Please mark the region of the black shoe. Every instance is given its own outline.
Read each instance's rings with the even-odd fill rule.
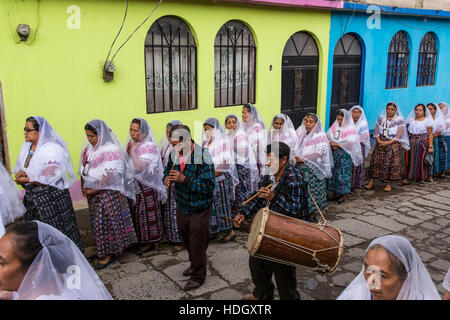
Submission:
[[[234,235],[229,238],[230,239],[225,239],[225,237],[220,240],[219,239],[219,243],[227,243],[235,240],[236,236],[236,234],[234,234]]]
[[[183,272],[183,276],[187,277],[190,276],[191,276],[192,272],[192,268],[190,267],[184,271]]]
[[[204,282],[198,282],[191,279],[190,278],[184,288],[184,291],[189,291],[194,290],[200,287]]]
[[[137,254],[139,256],[154,249],[155,249],[155,245],[153,243],[150,247],[145,250],[142,250],[138,248],[135,250],[135,254]]]
[[[114,257],[111,257],[108,262],[103,264],[99,262],[98,261],[95,265],[95,269],[99,270],[102,269],[106,268],[109,265],[113,263],[114,263],[115,259]]]

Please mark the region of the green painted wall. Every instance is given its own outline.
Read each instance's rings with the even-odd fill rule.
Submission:
[[[257,46],[256,79],[256,106],[263,116],[266,123],[270,123],[272,116],[280,111],[281,91],[281,59],[284,46],[291,35],[299,31],[307,31],[315,37],[320,53],[318,99],[319,113],[323,121],[325,116],[327,60],[330,23],[330,11],[321,10],[295,9],[215,3],[211,1],[166,1],[125,46],[114,60],[117,68],[114,82],[103,83],[101,69],[109,48],[121,24],[125,8],[125,1],[113,0],[79,1],[53,0],[1,0],[0,5],[0,78],[3,88],[11,163],[13,167],[23,140],[24,119],[32,114],[45,117],[68,143],[75,168],[78,164],[81,145],[84,135],[83,124],[94,118],[100,118],[106,121],[123,141],[127,137],[129,124],[133,117],[142,117],[148,120],[158,140],[162,137],[165,125],[169,120],[178,119],[192,127],[195,120],[202,121],[211,116],[217,117],[222,121],[227,113],[241,113],[241,107],[214,108],[214,40],[217,32],[224,23],[232,19],[243,20],[254,33]],[[146,114],[145,68],[144,61],[144,42],[147,31],[156,19],[166,15],[175,15],[185,20],[190,26],[196,40],[198,53],[198,110],[153,114]],[[156,1],[130,1],[126,24],[115,46],[119,46],[155,7]],[[67,26],[67,21],[71,15],[66,10],[71,5],[77,5],[81,10],[81,29],[70,30]],[[15,30],[19,23],[30,24],[32,32],[27,42],[20,42]]]

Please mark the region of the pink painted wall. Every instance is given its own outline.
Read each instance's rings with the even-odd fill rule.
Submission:
[[[343,1],[319,0],[214,0],[216,1],[237,2],[241,3],[262,4],[273,5],[284,6],[303,7],[326,8],[343,8]]]

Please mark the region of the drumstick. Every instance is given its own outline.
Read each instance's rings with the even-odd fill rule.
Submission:
[[[261,192],[258,191],[255,195],[250,198],[243,203],[242,204],[241,206],[244,206],[245,205],[257,197]],[[272,186],[272,184],[270,184],[266,187],[271,188]]]
[[[238,222],[232,218],[228,217],[225,217],[225,219],[233,222]]]

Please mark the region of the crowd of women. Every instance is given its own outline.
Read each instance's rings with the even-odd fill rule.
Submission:
[[[377,120],[373,136],[377,140],[370,158],[369,183],[364,185],[364,162],[372,148],[369,129],[363,108],[357,104],[349,110],[339,109],[335,121],[326,132],[318,116],[312,113],[306,114],[297,130],[287,115],[279,113],[273,117],[269,130],[255,107],[250,104],[242,106],[242,119],[234,114],[227,115],[222,124],[218,118],[205,119],[202,146],[209,150],[215,169],[216,181],[210,223],[210,235],[224,244],[236,238],[231,221],[238,207],[256,191],[260,178],[266,174],[265,146],[275,141],[285,142],[292,150],[290,162],[302,172],[309,189],[308,205],[311,212],[316,210],[315,202],[322,210],[330,200],[342,203],[354,188],[374,189],[374,179],[379,179],[386,183],[385,192],[392,191],[392,181],[401,180],[398,185],[406,185],[416,180],[420,186],[436,177],[442,178],[450,168],[450,115],[447,103],[417,104],[405,120],[397,103],[389,102]],[[184,250],[177,226],[173,184],[168,189],[163,183],[163,171],[173,153],[169,135],[170,128],[182,122],[175,120],[167,124],[165,137],[158,143],[148,122],[140,117],[131,120],[128,139],[123,144],[114,132],[103,120],[95,119],[85,124],[85,138],[80,157],[79,172],[81,179],[82,194],[87,198],[90,214],[90,220],[95,236],[98,260],[94,267],[103,269],[129,248],[139,255],[153,249],[156,243],[165,238],[173,244],[173,252]],[[23,214],[25,221],[40,221],[53,227],[69,238],[83,252],[83,245],[68,187],[76,180],[71,158],[64,140],[43,117],[34,116],[26,119],[24,131],[25,139],[14,169],[16,183],[26,189],[22,204],[16,195],[17,189],[5,169],[1,167],[1,196],[5,199],[0,210],[0,238],[5,231],[4,226]],[[335,196],[327,199],[327,190]]]

